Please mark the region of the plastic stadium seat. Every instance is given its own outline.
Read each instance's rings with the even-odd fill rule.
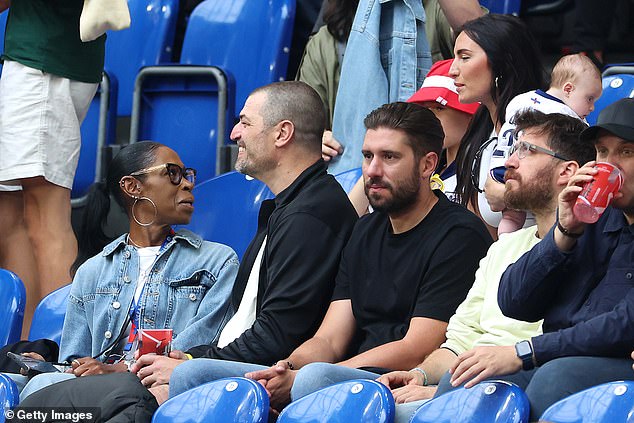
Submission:
[[[232,74],[236,82],[236,91],[235,104],[239,111],[250,92],[256,88],[277,81],[284,80],[287,69],[295,12],[296,0],[272,0],[264,1],[242,0],[206,0],[199,4],[193,12],[190,18],[183,46],[182,64],[218,66]]]
[[[622,65],[612,65],[605,70],[602,75],[602,80],[603,92],[601,96],[595,103],[595,109],[587,118],[588,123],[592,125],[596,123],[599,113],[607,106],[622,98],[630,98],[634,97],[634,64],[624,64]]]
[[[336,423],[370,422],[377,423],[388,423],[393,421],[395,409],[394,399],[389,389],[380,383],[372,380],[363,380],[359,379],[336,384],[313,393],[294,401],[283,410],[278,419],[277,423],[296,423],[313,422]]]
[[[519,16],[521,1],[519,0],[479,0],[480,4],[488,9],[490,13],[503,14],[511,14],[517,16]]]
[[[355,168],[341,173],[335,176],[336,179],[348,194],[352,189],[358,180],[362,175],[362,168],[358,167],[360,168]]]
[[[265,199],[273,198],[273,194],[261,181],[249,179],[242,174],[234,171],[217,177],[195,186],[193,193],[195,197],[194,212],[191,221],[187,228],[200,235],[205,239],[226,244],[233,248],[241,259],[257,229],[257,223],[260,204]]]
[[[136,75],[142,67],[157,65],[170,62],[179,4],[179,0],[127,0],[131,18],[131,24],[129,28],[121,31],[112,31],[107,33],[105,64],[106,71],[118,80],[119,91],[117,112],[119,116],[129,116],[131,112],[132,100]]]
[[[231,169],[231,148],[226,148],[234,117],[236,107],[241,108],[248,94],[257,87],[283,79],[287,69],[291,32],[295,8],[295,0],[248,1],[244,0],[206,0],[198,5],[189,18],[179,65],[144,68],[137,77],[132,110],[130,142],[146,139],[158,141],[175,149],[187,165],[198,169],[200,179],[204,180]]]
[[[42,299],[36,308],[29,332],[29,340],[48,339],[60,343],[63,326],[71,285],[68,284],[52,292]]]
[[[10,378],[4,374],[0,374],[0,404],[2,407],[2,412],[0,415],[0,423],[4,423],[6,414],[5,413],[13,408],[18,405],[19,401],[19,394],[18,389],[14,381]]]
[[[246,423],[264,423],[268,421],[269,405],[269,399],[265,389],[257,382],[246,378],[237,377],[221,379],[202,385],[182,393],[170,399],[161,405],[155,413],[152,420],[153,423],[196,423],[201,422]]]
[[[0,56],[3,52],[4,50],[4,37],[7,18],[8,14],[8,10],[5,11],[1,13],[0,14],[0,36],[2,41],[0,44]],[[2,63],[0,63],[0,73],[1,75],[2,67]]]
[[[572,395],[559,401],[548,408],[541,417],[540,421],[556,423],[629,423],[634,422],[634,381],[621,381],[602,384]]]
[[[23,283],[19,277],[14,273],[8,270],[0,269],[0,322],[3,322],[0,326],[0,346],[19,341],[21,333],[24,315],[24,311],[26,302],[26,291]]]
[[[529,404],[525,393],[516,385],[502,381],[485,381],[469,389],[461,388],[451,391],[423,404],[416,412],[412,418],[411,423],[512,423],[528,422],[529,416]]]

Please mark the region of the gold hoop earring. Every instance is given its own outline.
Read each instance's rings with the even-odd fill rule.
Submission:
[[[131,213],[134,220],[138,225],[145,227],[149,226],[153,224],[157,216],[158,211],[156,206],[154,202],[149,198],[144,196],[145,197],[141,197],[135,196],[134,199],[135,199],[131,209]],[[145,200],[150,202],[154,209],[154,215],[151,221],[147,223],[143,223],[138,220],[135,214],[134,209],[134,208],[137,204],[139,200]]]

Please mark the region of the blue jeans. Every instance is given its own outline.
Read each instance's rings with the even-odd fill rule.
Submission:
[[[29,380],[27,377],[19,374],[6,373],[4,374],[16,382],[16,384],[20,393],[20,401],[24,400],[29,395],[47,386],[66,380],[75,378],[74,374],[66,373],[45,373],[35,376]]]
[[[328,363],[318,363],[312,363],[302,367],[297,373],[291,391],[291,399],[296,400],[304,396],[316,391],[334,384],[354,379],[377,379],[380,375],[376,373]]]
[[[169,394],[170,398],[188,390],[208,382],[228,377],[243,377],[246,373],[269,368],[261,365],[246,363],[212,359],[200,358],[186,361],[175,368],[170,378],[169,387]]]
[[[536,421],[550,405],[570,395],[599,384],[620,380],[634,380],[634,373],[632,369],[632,360],[626,358],[580,357],[565,357],[552,360],[537,368],[529,371],[521,371],[515,374],[491,378],[488,380],[503,380],[517,384],[521,388],[525,390],[529,400],[531,412],[530,421]],[[435,397],[454,389],[449,383],[450,376],[447,372],[439,383]]]

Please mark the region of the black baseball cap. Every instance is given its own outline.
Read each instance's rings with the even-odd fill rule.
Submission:
[[[596,141],[599,130],[604,129],[616,136],[634,143],[634,98],[623,98],[609,105],[601,111],[598,117],[596,125],[590,127],[584,130],[580,135],[580,139],[584,141]]]

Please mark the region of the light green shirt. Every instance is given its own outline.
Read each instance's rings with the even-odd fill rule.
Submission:
[[[466,298],[459,306],[449,322],[446,335],[447,341],[440,347],[445,347],[459,354],[471,349],[476,346],[499,346],[512,345],[521,340],[526,340],[542,333],[542,321],[531,323],[516,320],[504,316],[498,306],[497,297],[498,288],[501,277],[506,268],[539,242],[536,225],[515,232],[501,235],[499,240],[491,245],[486,256],[480,261],[480,265],[475,275],[475,281]]]

